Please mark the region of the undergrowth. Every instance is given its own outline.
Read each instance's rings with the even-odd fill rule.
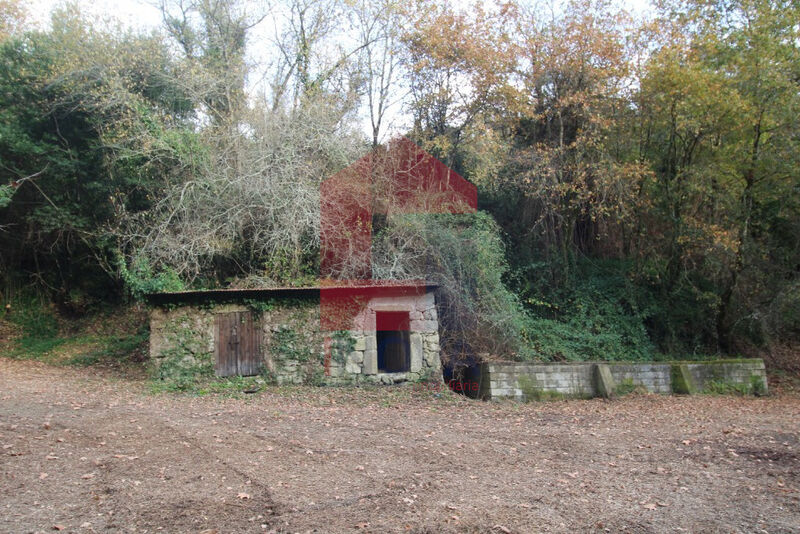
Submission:
[[[763,396],[767,393],[765,389],[762,377],[755,375],[751,375],[749,382],[743,383],[730,381],[722,379],[717,379],[709,381],[703,389],[703,393],[714,395],[739,395],[743,396],[748,395]]]
[[[63,343],[65,339],[59,335],[59,323],[51,305],[46,304],[37,297],[20,298],[13,302],[9,311],[4,319],[20,328],[22,335],[16,341],[16,346],[9,355],[14,358],[39,359]]]
[[[15,359],[36,360],[51,364],[83,366],[101,364],[107,365],[136,364],[144,360],[149,333],[147,323],[139,322],[136,328],[120,323],[119,318],[124,317],[128,310],[115,309],[99,311],[76,320],[66,321],[60,318],[52,305],[34,297],[15,299],[11,305],[11,310],[1,319],[17,327],[20,336],[6,342],[3,355]]]
[[[624,396],[629,395],[635,393],[646,393],[647,389],[640,385],[635,384],[632,378],[623,378],[614,388],[614,396]]]
[[[181,393],[194,396],[201,396],[209,394],[219,394],[225,396],[236,396],[256,393],[264,390],[269,381],[267,377],[261,375],[242,377],[244,376],[218,377],[214,376],[212,367],[211,373],[201,372],[197,374],[183,374],[164,380],[155,378],[150,381],[150,391],[154,393]]]
[[[78,354],[63,363],[79,366],[88,366],[103,363],[137,363],[144,360],[145,356],[143,353],[144,347],[149,338],[149,331],[144,327],[132,334],[97,339],[102,343],[101,348],[87,352]]]

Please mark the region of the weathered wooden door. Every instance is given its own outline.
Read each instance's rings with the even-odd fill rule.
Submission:
[[[234,312],[225,314],[217,314],[215,320],[215,348],[216,376],[231,376],[238,375],[245,376],[254,375],[259,373],[262,361],[260,349],[260,329],[258,323],[254,321],[251,312]]]

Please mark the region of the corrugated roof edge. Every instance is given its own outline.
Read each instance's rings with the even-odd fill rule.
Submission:
[[[194,302],[206,300],[216,301],[220,300],[272,298],[310,298],[319,297],[321,290],[373,290],[379,288],[395,289],[416,288],[425,286],[428,291],[435,289],[439,285],[428,282],[418,282],[414,281],[396,282],[392,281],[388,283],[328,285],[317,286],[234,289],[189,290],[173,292],[151,293],[145,295],[145,300],[152,305],[160,305],[181,302]]]

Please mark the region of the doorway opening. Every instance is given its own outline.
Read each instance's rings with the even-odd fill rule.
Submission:
[[[408,312],[376,312],[376,327],[378,371],[384,373],[409,372],[410,368],[410,353],[409,316]]]
[[[481,398],[482,366],[482,359],[475,355],[470,354],[467,350],[462,350],[457,356],[453,357],[447,358],[443,366],[443,378],[448,387],[456,393],[475,399]]]

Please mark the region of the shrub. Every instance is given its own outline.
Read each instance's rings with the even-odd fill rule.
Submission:
[[[710,380],[705,386],[703,392],[707,394],[718,395],[728,395],[733,394],[742,395],[746,395],[751,392],[751,384],[735,383],[723,380]]]
[[[506,287],[503,279],[508,270],[504,247],[497,225],[492,217],[484,212],[472,214],[428,214],[396,215],[388,217],[385,227],[376,237],[373,249],[373,273],[379,279],[424,279],[438,285],[437,296],[442,350],[447,358],[469,358],[478,353],[484,352],[522,359],[532,358],[527,342],[529,319],[518,299]]]
[[[42,299],[32,296],[20,296],[12,303],[11,312],[6,316],[7,320],[19,326],[22,330],[22,335],[18,341],[19,349],[12,354],[16,357],[35,358],[48,352],[63,343],[64,339],[59,334],[59,323],[51,305],[45,303]]]
[[[546,264],[535,264],[515,273],[514,279],[532,316],[527,329],[532,352],[544,360],[607,360],[650,360],[654,358],[655,349],[649,338],[645,324],[652,314],[645,295],[624,275],[624,265],[607,262],[582,265],[570,285],[554,290],[546,283],[544,274],[537,271],[549,269]]]
[[[157,274],[154,273],[152,267],[146,258],[140,256],[134,260],[129,268],[124,259],[120,256],[118,260],[119,273],[128,291],[134,299],[141,301],[147,293],[178,291],[184,289],[183,283],[176,272],[168,267]]]

